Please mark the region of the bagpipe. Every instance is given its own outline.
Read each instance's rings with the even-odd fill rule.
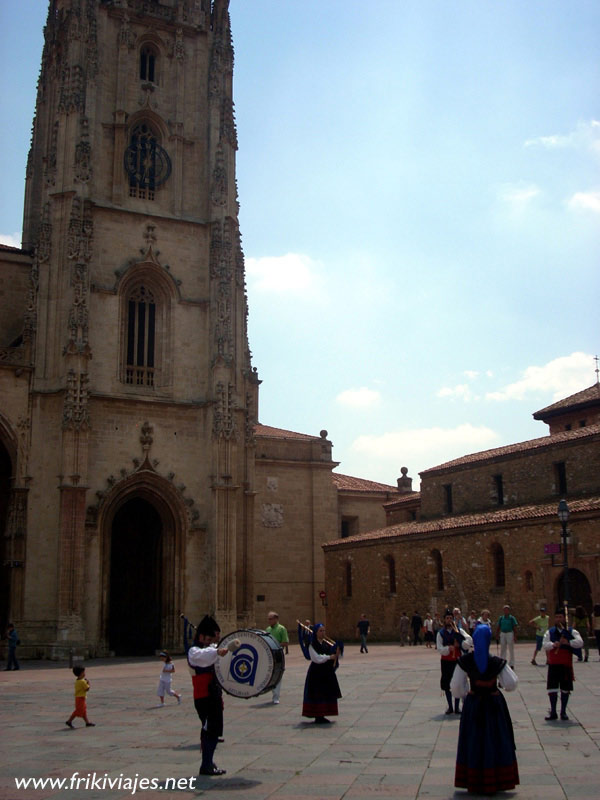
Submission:
[[[311,660],[309,651],[309,647],[313,640],[314,634],[314,628],[297,620],[298,641],[303,654],[307,660]],[[334,641],[326,637],[322,640],[329,650],[329,655],[337,653],[338,657],[342,657],[344,650],[344,643],[341,641]],[[337,669],[339,665],[337,657],[333,669]]]

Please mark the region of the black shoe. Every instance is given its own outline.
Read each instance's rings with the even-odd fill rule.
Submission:
[[[568,721],[569,719],[568,714],[567,716],[566,712],[561,712],[560,717],[560,719],[564,721]]]
[[[557,720],[558,718],[557,714],[554,712],[552,712],[547,716],[545,718],[546,721]]]
[[[218,776],[226,774],[226,770],[217,768],[214,764],[209,768],[205,769],[200,767],[199,774],[201,775]]]
[[[74,727],[71,721],[67,720],[65,723],[69,728],[73,729]]]
[[[94,727],[95,725],[95,723],[87,722],[86,725],[86,727]]]
[[[459,709],[455,709],[454,713],[460,715],[461,715],[462,711]]]
[[[445,712],[446,715],[449,715],[454,713],[453,709],[452,708],[448,708]]]
[[[315,724],[330,724],[330,720],[324,717],[316,717],[315,720]]]

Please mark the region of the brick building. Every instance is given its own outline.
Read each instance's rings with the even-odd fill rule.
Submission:
[[[335,537],[352,494],[336,491],[330,442],[325,439],[258,425],[258,374],[251,361],[246,322],[248,313],[235,176],[237,141],[232,94],[233,53],[227,0],[50,0],[26,179],[22,249],[0,246],[0,626],[11,619],[18,625],[22,655],[64,656],[73,648],[98,655],[147,653],[181,646],[180,614],[215,613],[224,631],[262,624],[268,607],[277,607],[283,621],[314,614],[324,582],[322,543]],[[384,523],[383,501],[394,495],[394,487],[370,492],[363,487],[361,515],[368,515],[368,527]]]
[[[557,516],[558,500],[566,498],[570,510],[568,556],[570,606],[581,604],[591,610],[592,603],[600,600],[600,383],[537,412],[533,417],[550,424],[550,434],[542,438],[468,455],[421,472],[421,493],[410,492],[386,504],[387,525],[383,528],[331,542],[324,546],[326,579],[329,592],[328,627],[337,636],[353,637],[355,621],[367,610],[374,636],[389,640],[397,637],[398,621],[403,610],[442,611],[448,605],[458,605],[464,610],[490,608],[496,616],[507,601],[520,621],[531,619],[542,603],[550,608],[563,600],[563,556],[546,554],[545,545],[561,543],[562,528]]]

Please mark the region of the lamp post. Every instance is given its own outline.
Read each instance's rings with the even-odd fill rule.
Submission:
[[[564,569],[564,595],[565,617],[568,621],[569,588],[568,545],[568,536],[567,525],[569,517],[569,509],[566,500],[561,499],[558,506],[557,514],[562,527],[562,541],[564,549],[564,559],[563,563]]]

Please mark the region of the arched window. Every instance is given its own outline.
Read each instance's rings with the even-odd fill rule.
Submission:
[[[145,45],[140,49],[140,80],[149,82],[156,83],[157,71],[157,54],[155,49],[151,46]]]
[[[437,549],[433,549],[431,553],[431,557],[433,561],[435,572],[436,587],[436,591],[440,592],[445,590],[444,589],[443,562],[441,553]]]
[[[494,584],[497,589],[505,586],[505,565],[504,552],[502,546],[495,542],[492,546],[491,550],[493,565],[493,570]]]
[[[351,561],[347,561],[345,569],[346,587],[346,597],[352,597],[352,566]]]
[[[127,326],[126,349],[125,383],[140,386],[154,387],[155,383],[154,377],[155,373],[156,312],[154,296],[144,285],[140,285],[129,295],[127,305]]]
[[[525,589],[529,592],[533,592],[534,586],[533,575],[531,571],[527,570],[524,577],[525,579]]]
[[[144,262],[133,266],[127,273],[119,287],[120,303],[120,364],[119,373],[122,383],[130,387],[154,393],[156,389],[167,392],[171,386],[172,356],[171,306],[176,297],[175,289],[170,278],[153,262]]]
[[[135,125],[131,132],[128,146],[125,152],[124,165],[129,178],[130,196],[151,200],[155,200],[155,191],[167,180],[171,173],[171,162],[168,154],[165,149],[161,146],[158,134],[149,122],[143,121]]]
[[[391,555],[385,556],[385,561],[387,565],[388,573],[388,578],[389,594],[396,594],[396,580],[395,559]]]

